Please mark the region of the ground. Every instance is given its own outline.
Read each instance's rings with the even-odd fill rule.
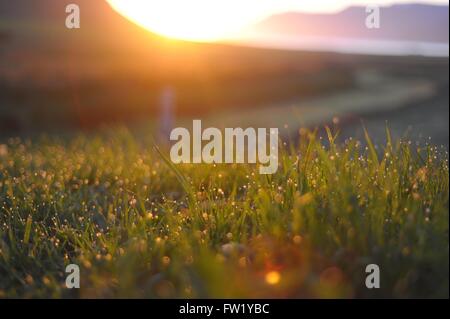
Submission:
[[[302,130],[298,146],[281,147],[279,171],[273,175],[260,175],[255,165],[174,165],[168,160],[166,150],[155,148],[152,142],[137,139],[125,129],[116,128],[92,135],[80,134],[66,138],[44,137],[33,140],[11,139],[0,147],[0,294],[4,297],[317,297],[448,297],[448,153],[431,145],[419,149],[407,142],[391,141],[388,132],[386,144],[375,147],[369,139],[362,141],[351,139],[335,145],[333,132],[329,132],[328,140],[319,139],[313,132]],[[365,266],[375,263],[381,267],[381,289],[368,290],[365,285]],[[65,287],[65,266],[76,263],[81,268],[81,289],[70,290]]]

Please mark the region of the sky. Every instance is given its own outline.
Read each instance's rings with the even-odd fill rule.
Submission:
[[[318,12],[335,12],[352,5],[367,5],[372,4],[385,5],[410,2],[418,0],[335,0],[162,0],[107,0],[116,10],[134,22],[152,31],[169,37],[203,41],[222,39],[237,33],[245,27],[273,14],[289,11]],[[448,1],[438,0],[419,0],[423,3],[448,4]]]
[[[366,0],[261,0],[268,2],[274,11],[296,11],[319,12],[333,12],[341,10],[352,5],[366,5],[370,4],[387,5],[398,3],[407,3],[416,2],[434,4],[447,4],[448,6],[449,1],[441,0],[374,0],[370,1]],[[258,3],[260,1],[254,0]]]

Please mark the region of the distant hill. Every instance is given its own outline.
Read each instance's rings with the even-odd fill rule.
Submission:
[[[293,12],[278,14],[270,17],[255,25],[251,30],[262,34],[266,33],[286,35],[329,37],[370,39],[383,40],[394,40],[449,43],[449,7],[444,5],[408,4],[400,4],[381,8],[381,29],[369,29],[365,27],[365,21],[367,14],[364,7],[354,6],[334,14],[316,14]]]
[[[21,45],[38,44],[34,49],[56,49],[75,41],[83,46],[105,46],[106,42],[112,43],[116,40],[122,41],[122,46],[126,47],[137,41],[142,43],[144,39],[148,42],[152,38],[158,37],[128,21],[113,10],[105,0],[77,0],[72,2],[79,5],[81,14],[81,30],[69,30],[65,28],[66,13],[65,8],[69,2],[57,0],[15,0],[0,2],[0,31],[9,34],[11,38],[16,39],[15,43]],[[91,41],[94,36],[96,41]]]

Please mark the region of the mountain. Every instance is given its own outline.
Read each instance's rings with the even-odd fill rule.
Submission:
[[[65,9],[68,2],[57,0],[17,0],[0,2],[0,31],[9,35],[11,39],[15,39],[14,44],[21,46],[28,46],[33,45],[35,50],[51,50],[60,49],[74,43],[80,47],[103,47],[110,50],[119,39],[122,47],[135,47],[137,42],[141,48],[146,43],[160,41],[160,38],[130,22],[115,12],[105,0],[77,0],[72,2],[78,4],[80,8],[81,28],[77,30],[70,30],[65,27],[66,14]]]
[[[286,35],[365,39],[431,42],[449,43],[449,7],[444,5],[408,4],[398,4],[380,8],[380,29],[368,29],[365,25],[367,14],[364,7],[352,6],[340,12],[331,14],[316,14],[291,12],[274,15],[262,21],[251,28],[252,32]]]

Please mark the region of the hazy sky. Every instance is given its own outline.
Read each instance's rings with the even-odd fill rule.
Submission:
[[[340,10],[348,6],[353,5],[363,5],[372,4],[387,5],[395,3],[409,3],[416,2],[420,3],[441,4],[448,4],[450,1],[440,0],[377,0],[373,1],[367,0],[261,0],[264,2],[271,3],[273,10],[280,11],[312,11],[327,12]]]
[[[352,5],[367,5],[372,4],[385,5],[396,3],[417,2],[417,0],[309,0],[163,0],[106,0],[119,12],[133,21],[150,30],[167,36],[192,40],[206,40],[219,39],[234,34],[246,26],[272,14],[289,11],[326,12],[338,11]],[[436,0],[422,0],[423,3],[435,3],[448,4],[448,1]]]

